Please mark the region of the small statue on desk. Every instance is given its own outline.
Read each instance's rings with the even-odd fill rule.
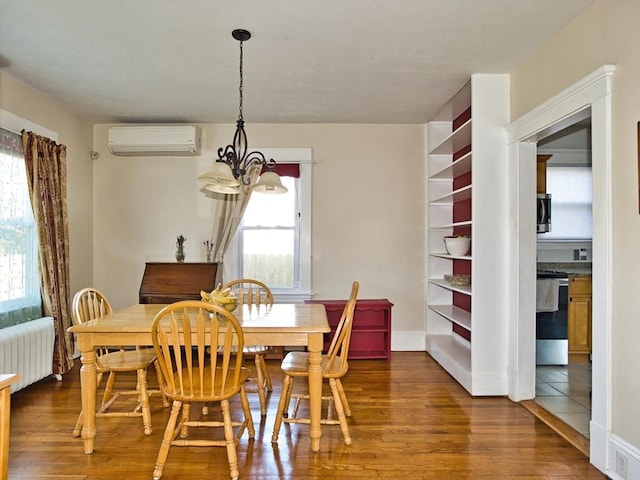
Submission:
[[[185,258],[184,243],[185,243],[187,239],[181,233],[181,235],[177,237],[176,244],[177,249],[175,254],[177,262],[181,262],[180,263],[184,262]]]

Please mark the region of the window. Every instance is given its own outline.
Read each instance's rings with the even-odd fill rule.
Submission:
[[[32,209],[30,205],[21,136],[0,128],[0,272],[0,326],[8,326],[42,316],[38,265],[38,239]]]
[[[569,167],[548,165],[547,172],[547,190],[551,195],[551,232],[539,235],[539,239],[550,240],[564,239],[583,240],[592,240],[592,169],[588,166],[575,166]]]
[[[258,279],[266,284],[273,290],[297,290],[299,283],[299,270],[297,266],[299,259],[299,232],[297,200],[298,183],[297,178],[286,176],[281,177],[283,185],[289,190],[285,194],[271,195],[253,194],[250,199],[237,234],[238,251],[243,253],[238,257],[241,277]]]
[[[232,261],[235,267],[233,272],[228,272],[227,278],[254,278],[262,281],[270,287],[277,301],[301,301],[310,298],[311,286],[311,189],[312,169],[310,149],[260,149],[269,158],[278,158],[277,170],[289,192],[281,195],[257,194],[252,195],[235,238],[235,242],[224,257]]]

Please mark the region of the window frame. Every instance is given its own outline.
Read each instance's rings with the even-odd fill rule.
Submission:
[[[548,192],[554,194],[551,188],[549,188],[550,178],[557,172],[572,172],[591,177],[591,191],[584,190],[583,193],[590,194],[590,201],[576,202],[571,203],[567,202],[562,202],[557,199],[557,191],[555,199],[552,196],[552,206],[551,210],[552,222],[552,228],[551,232],[538,234],[538,242],[544,243],[563,242],[591,242],[593,235],[593,178],[591,172],[592,166],[586,163],[576,164],[555,163],[557,164],[547,164],[547,187]],[[581,206],[586,211],[588,211],[591,222],[591,228],[589,232],[584,232],[578,228],[580,234],[570,235],[566,235],[566,224],[562,225],[563,227],[562,231],[559,235],[556,228],[554,232],[553,225],[553,220],[558,218],[558,210],[565,212],[567,209],[565,205]],[[574,223],[578,225],[587,218],[579,215],[580,221]],[[574,224],[573,218],[571,223]],[[555,224],[558,225],[557,219]]]
[[[268,158],[273,158],[279,163],[299,163],[300,176],[297,180],[298,191],[297,200],[299,216],[298,221],[298,236],[299,256],[297,260],[299,281],[296,289],[273,289],[275,302],[292,303],[299,303],[312,298],[311,281],[311,219],[312,177],[313,164],[311,148],[256,148]],[[239,235],[235,235],[225,256],[224,269],[224,278],[239,278],[240,272],[240,242]]]

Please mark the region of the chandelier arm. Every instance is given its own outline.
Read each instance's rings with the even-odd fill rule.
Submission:
[[[249,152],[239,163],[242,174],[242,183],[245,185],[249,185],[250,181],[245,175],[246,173],[252,165],[266,165],[267,161],[262,153],[258,151]]]

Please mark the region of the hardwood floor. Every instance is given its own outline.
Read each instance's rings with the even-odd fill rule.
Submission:
[[[238,448],[240,478],[249,479],[408,479],[600,479],[607,478],[591,465],[585,456],[523,407],[505,398],[485,397],[473,398],[423,352],[393,352],[391,360],[359,360],[350,362],[350,371],[343,382],[352,410],[349,421],[353,445],[345,447],[338,427],[324,427],[320,453],[310,453],[307,425],[283,425],[278,444],[271,444],[272,427],[281,385],[278,361],[267,361],[274,384],[266,420],[261,423],[257,394],[249,394],[257,433],[255,440],[242,439]],[[61,383],[50,377],[12,395],[9,480],[45,478],[71,480],[150,479],[169,411],[163,408],[159,398],[152,398],[153,435],[145,436],[140,418],[99,418],[97,424],[98,434],[93,455],[84,455],[81,440],[72,438],[71,433],[79,411],[79,366],[79,361]],[[162,479],[229,479],[226,455],[222,448],[172,447]]]

